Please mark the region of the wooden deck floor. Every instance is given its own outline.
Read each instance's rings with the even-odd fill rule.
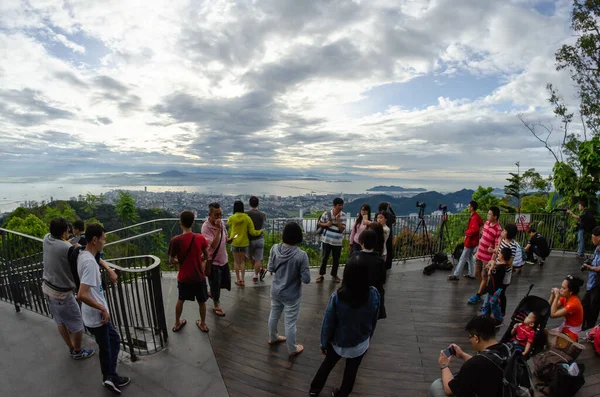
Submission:
[[[447,272],[437,272],[427,277],[417,270],[409,270],[406,265],[397,264],[385,288],[388,318],[379,322],[369,350],[360,368],[353,395],[360,396],[426,396],[431,382],[440,376],[437,361],[440,350],[455,342],[469,352],[470,346],[464,328],[465,323],[477,312],[478,307],[467,305],[466,301],[476,288],[476,281],[462,279],[458,282],[447,282]],[[312,379],[323,358],[319,349],[320,328],[323,314],[328,298],[337,286],[327,279],[324,283],[304,285],[300,317],[298,321],[298,343],[305,345],[305,351],[296,358],[289,359],[285,345],[272,347],[267,344],[267,323],[270,305],[269,286],[240,289],[234,285],[232,291],[224,294],[222,304],[228,316],[218,319],[209,311],[210,338],[224,381],[231,396],[306,396]],[[507,292],[508,306],[507,313],[511,313],[532,283],[536,284],[531,294],[546,297],[552,287],[558,286],[566,274],[579,274],[580,262],[569,256],[564,258],[551,257],[543,268],[527,265],[523,274],[513,277],[513,281]],[[576,396],[600,396],[600,358],[595,357],[590,344],[578,361],[586,365],[586,385]],[[341,361],[331,375],[321,396],[330,396],[332,388],[339,386],[344,365]],[[451,368],[458,371],[461,363],[456,359]],[[548,326],[558,326],[559,320],[551,320]],[[505,331],[504,327],[499,330],[499,337]]]

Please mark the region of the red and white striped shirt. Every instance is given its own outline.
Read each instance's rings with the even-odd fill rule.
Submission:
[[[502,228],[498,222],[492,225],[489,221],[486,221],[483,228],[481,239],[480,239],[476,257],[476,259],[480,260],[483,262],[489,262],[492,258],[494,252],[488,252],[489,247],[495,248],[499,243],[501,238]]]

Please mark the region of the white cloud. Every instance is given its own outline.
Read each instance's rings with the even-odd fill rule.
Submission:
[[[27,3],[6,0],[0,6],[0,52],[9,55],[0,59],[0,144],[11,143],[45,131],[65,132],[72,138],[62,143],[75,149],[95,147],[97,157],[108,156],[125,169],[135,153],[137,161],[175,167],[182,162],[273,169],[279,167],[355,172],[372,176],[396,176],[411,168],[426,178],[435,178],[443,160],[444,177],[463,182],[475,162],[479,171],[501,182],[503,169],[526,157],[539,170],[549,170],[552,162],[521,126],[516,114],[552,122],[545,85],[555,81],[569,101],[574,95],[567,75],[555,72],[553,54],[561,44],[569,40],[569,0],[557,0],[553,17],[539,14],[530,0],[423,0],[329,1],[261,0],[250,3],[220,0],[200,2],[157,0],[150,5],[134,1],[113,0],[100,2],[47,0]],[[467,84],[460,96],[442,95],[436,104],[423,108],[397,106],[391,98],[366,98],[365,92],[383,84],[408,82],[418,76],[433,79],[454,75],[495,77],[503,84],[483,96],[473,97]],[[358,101],[380,101],[372,114],[358,116],[351,111]],[[103,44],[105,50],[99,55],[80,38],[87,37]],[[31,173],[45,156],[39,153],[32,157]],[[45,134],[37,141],[50,143],[58,136]],[[51,47],[57,42],[69,49],[62,54]]]

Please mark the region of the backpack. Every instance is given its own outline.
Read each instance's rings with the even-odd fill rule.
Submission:
[[[600,355],[600,323],[593,328],[589,331],[586,338],[587,342],[592,343],[596,354]]]
[[[518,242],[515,242],[517,246],[517,248],[515,256],[513,260],[513,267],[518,268],[522,267],[523,266],[525,261],[524,260],[523,248],[520,246]]]
[[[317,226],[316,233],[318,235],[322,235],[324,232],[326,228],[323,228],[319,226]],[[322,220],[323,216],[330,210],[326,211],[324,211],[317,219],[317,224],[320,222],[324,222],[324,220]]]
[[[574,363],[572,356],[555,346],[539,355],[533,357],[535,375],[542,382],[536,385],[536,389],[546,396],[555,397],[573,397],[585,382],[583,375],[585,369],[582,365],[578,365],[580,372],[576,375],[571,375],[565,366]],[[548,387],[548,391],[544,390]]]
[[[79,253],[85,249],[85,246],[74,246],[70,247],[67,255],[70,269],[77,289],[78,290],[80,286],[80,279],[78,274],[77,263]]]
[[[502,344],[503,352],[494,351],[486,349],[479,354],[491,361],[494,364],[503,372],[503,376],[500,397],[534,397],[534,391],[531,373],[527,364],[520,351],[515,349],[508,343]]]

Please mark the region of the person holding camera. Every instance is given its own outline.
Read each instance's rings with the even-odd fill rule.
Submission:
[[[586,286],[586,291],[582,303],[584,314],[582,329],[583,330],[589,329],[594,327],[598,318],[600,310],[600,234],[600,226],[596,226],[592,232],[592,241],[595,248],[593,259],[585,262],[582,266],[581,270],[589,270]]]
[[[585,232],[588,232],[595,227],[595,219],[593,215],[590,211],[585,208],[587,204],[585,200],[580,200],[578,206],[578,210],[582,213],[579,215],[575,215],[571,210],[567,210],[568,214],[578,221],[577,226],[578,247],[577,256],[579,258],[584,258],[585,250]]]
[[[468,332],[470,345],[478,352],[474,355],[466,354],[457,344],[451,344],[449,348],[440,352],[438,363],[442,373],[441,377],[430,385],[429,397],[464,396],[496,397],[502,385],[503,374],[491,360],[479,354],[484,351],[490,351],[500,354],[502,345],[495,340],[495,323],[490,317],[478,316],[470,320],[464,329]],[[465,362],[455,376],[449,368],[450,362],[456,358]]]
[[[578,341],[583,322],[584,314],[583,308],[581,302],[577,296],[584,282],[581,278],[571,275],[567,275],[562,283],[560,288],[552,288],[549,300],[551,308],[550,318],[559,318],[564,317],[564,321],[555,331],[561,332],[566,335],[574,341]]]

